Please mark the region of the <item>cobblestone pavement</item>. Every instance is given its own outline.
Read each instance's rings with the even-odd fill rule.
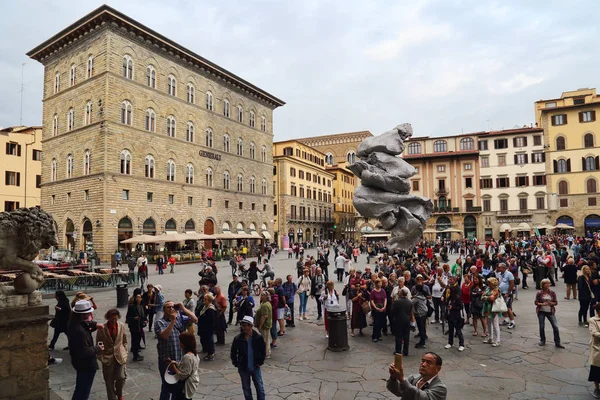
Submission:
[[[441,333],[441,325],[428,325],[428,350],[437,352],[443,359],[443,366],[440,376],[448,387],[448,399],[551,399],[570,400],[591,398],[591,386],[587,381],[588,330],[577,326],[578,302],[562,300],[565,292],[563,283],[559,283],[556,289],[559,302],[557,313],[562,341],[566,349],[554,349],[549,323],[547,327],[548,345],[539,348],[538,324],[533,303],[535,290],[520,290],[514,308],[517,315],[517,329],[511,330],[501,327],[502,344],[497,349],[482,343],[482,337],[472,337],[472,326],[464,328],[466,348],[461,354],[454,348],[445,351],[446,338]],[[377,344],[370,340],[371,328],[366,328],[366,337],[349,337],[350,351],[333,353],[327,350],[327,340],[324,335],[323,321],[316,321],[316,306],[314,300],[309,300],[309,321],[296,321],[296,328],[288,328],[263,368],[263,378],[268,399],[354,399],[393,398],[392,394],[386,391],[387,365],[393,361],[394,338],[390,335]],[[237,327],[230,326],[225,346],[217,348],[216,361],[201,363],[200,383],[194,399],[243,399],[239,375],[228,359],[228,352],[233,336],[239,332]],[[147,347],[143,352],[145,361],[137,363],[130,362],[127,368],[126,399],[158,399],[160,381],[157,365],[156,339],[147,332]],[[162,285],[166,299],[182,300],[185,288],[197,289],[197,264],[177,266],[176,273],[159,276],[151,270],[150,282]],[[50,383],[54,398],[70,399],[74,388],[75,373],[70,363],[68,351],[57,350],[52,352],[53,356],[64,358],[64,363],[50,368]],[[106,310],[116,305],[115,290],[93,293],[99,307],[95,318],[100,321]],[[295,275],[295,260],[287,260],[287,254],[279,253],[272,262],[277,276]],[[421,355],[427,350],[414,349],[415,341],[411,337],[410,356],[405,359],[405,371],[416,372]],[[106,395],[101,370],[96,376],[92,392],[92,399],[105,399]],[[221,285],[226,288],[229,282],[230,265],[222,261],[219,276]],[[65,336],[61,335],[55,349],[61,349],[67,345]],[[366,262],[365,256],[360,256],[358,267],[363,269]],[[49,299],[44,301],[53,307],[54,301]],[[342,285],[335,283],[340,294]]]

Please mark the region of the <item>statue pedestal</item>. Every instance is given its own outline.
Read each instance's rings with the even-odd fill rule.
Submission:
[[[49,395],[49,372],[47,364],[48,356],[48,350],[47,346],[48,336],[49,307],[42,305],[41,293],[36,291],[29,295],[17,294],[13,290],[8,290],[0,294],[0,400],[47,400]]]

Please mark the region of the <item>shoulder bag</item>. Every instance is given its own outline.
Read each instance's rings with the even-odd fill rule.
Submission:
[[[499,294],[496,299],[492,305],[492,307],[491,311],[495,313],[506,312],[507,312],[507,306],[502,295],[503,294]]]
[[[370,302],[368,301],[362,301],[361,303],[361,307],[364,314],[366,315],[371,311]]]

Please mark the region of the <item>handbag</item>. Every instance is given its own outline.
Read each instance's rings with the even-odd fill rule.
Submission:
[[[367,315],[371,310],[370,303],[368,301],[365,301],[361,302],[361,307],[364,314]]]
[[[346,285],[343,289],[342,294],[344,296],[348,295],[347,294],[347,289],[348,289]]]
[[[434,309],[428,300],[426,301],[427,307],[427,318],[429,318],[433,315],[434,311]]]
[[[56,328],[56,317],[55,317],[51,320],[50,325],[50,327],[55,328]]]
[[[522,267],[521,269],[522,273],[528,275],[533,273],[533,272],[530,268],[526,267]]]
[[[496,313],[503,312],[507,312],[507,306],[502,295],[500,295],[502,294],[498,295],[496,299],[492,305],[492,307],[491,311]]]

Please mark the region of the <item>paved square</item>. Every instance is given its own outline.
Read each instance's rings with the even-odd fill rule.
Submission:
[[[563,400],[590,399],[593,385],[587,382],[588,329],[577,327],[578,302],[563,300],[565,290],[562,282],[555,287],[559,301],[557,312],[561,337],[566,350],[555,349],[551,341],[543,348],[538,347],[538,325],[533,302],[535,290],[519,290],[519,300],[514,303],[517,327],[514,331],[501,327],[502,346],[496,348],[483,344],[481,337],[473,337],[471,325],[464,328],[466,350],[460,354],[456,349],[444,350],[447,338],[441,334],[441,325],[428,325],[428,351],[438,352],[444,360],[440,376],[448,388],[448,399],[558,399]],[[263,368],[263,378],[268,399],[336,399],[395,398],[385,388],[388,364],[393,362],[394,338],[390,334],[382,342],[372,343],[370,338],[371,328],[365,329],[366,337],[349,337],[350,351],[335,353],[326,350],[327,341],[322,321],[316,321],[316,305],[314,300],[308,300],[309,321],[296,321],[296,328],[288,328]],[[232,337],[240,331],[237,327],[230,326],[225,346],[217,346],[215,362],[201,362],[200,384],[193,399],[243,399],[239,375],[228,359]],[[145,357],[144,362],[134,363],[130,361],[127,367],[126,399],[158,399],[160,383],[157,365],[156,338],[146,332],[147,347],[142,353]],[[158,275],[152,270],[149,282],[162,285],[166,299],[181,301],[187,288],[198,290],[197,264],[177,266],[175,274]],[[70,363],[68,351],[56,350],[51,354],[65,359],[63,363],[50,368],[50,385],[58,398],[70,399],[74,388],[75,372]],[[96,313],[96,320],[101,321],[106,310],[116,305],[116,294],[114,290],[92,293],[99,307]],[[295,259],[287,260],[287,253],[280,252],[272,261],[277,276],[285,278],[288,273],[295,277]],[[405,359],[405,371],[417,372],[417,365],[424,350],[414,349],[415,339],[410,346],[410,356]],[[97,372],[91,399],[106,399],[106,394],[101,371]],[[230,268],[227,262],[220,262],[219,283],[225,290],[230,281]],[[61,349],[67,345],[65,336],[61,335],[55,349]],[[367,257],[359,256],[358,268],[364,269]],[[55,303],[52,298],[44,301],[53,308]],[[551,339],[551,329],[548,323],[546,334]],[[335,283],[339,294],[342,289],[341,284]],[[315,250],[308,250],[307,255],[315,255]]]

